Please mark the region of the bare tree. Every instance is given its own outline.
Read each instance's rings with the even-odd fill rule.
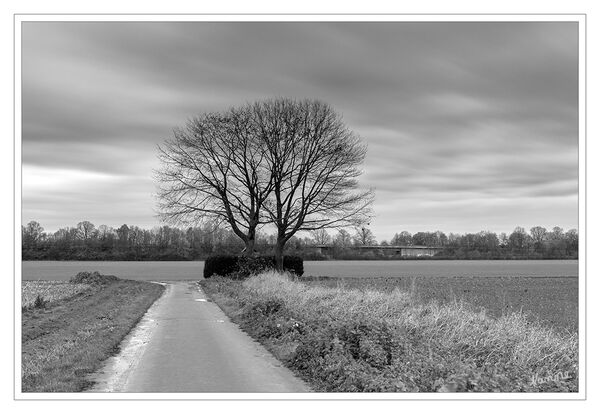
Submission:
[[[354,237],[354,241],[356,245],[361,246],[369,246],[376,245],[377,242],[373,233],[370,229],[363,227],[357,228]]]
[[[334,241],[334,244],[341,247],[346,247],[351,246],[352,242],[352,238],[350,234],[344,229],[339,229]]]
[[[92,223],[88,221],[82,221],[77,224],[77,227],[78,237],[84,241],[86,241],[91,238],[95,231],[95,225]]]
[[[359,225],[369,217],[373,194],[370,190],[359,190],[357,179],[361,173],[359,167],[365,157],[366,149],[357,136],[345,127],[340,117],[328,105],[318,101],[305,100],[275,99],[250,104],[221,113],[211,113],[189,121],[184,128],[174,130],[174,136],[158,149],[162,168],[157,171],[159,207],[163,220],[176,223],[189,223],[212,218],[228,224],[236,235],[244,241],[247,253],[253,253],[257,230],[262,224],[273,223],[276,229],[275,255],[278,269],[283,269],[283,252],[286,242],[298,232]]]
[[[110,234],[114,233],[114,230],[106,225],[103,224],[98,227],[98,234],[99,238],[103,240],[107,238]]]
[[[506,233],[505,232],[501,232],[499,236],[499,246],[506,247],[508,244],[508,237]]]
[[[547,232],[546,228],[539,226],[535,226],[530,229],[531,236],[534,242],[539,243],[540,243],[544,240],[547,233]]]
[[[22,238],[23,246],[27,248],[35,248],[39,242],[43,239],[44,235],[44,230],[42,226],[36,221],[30,221],[26,227],[22,226]]]
[[[548,234],[548,237],[552,240],[560,240],[564,238],[564,229],[558,226],[554,226],[556,227],[553,227],[552,232]]]
[[[517,226],[510,235],[508,239],[509,244],[512,249],[518,251],[523,252],[527,246],[527,240],[528,236],[524,228]]]
[[[331,242],[332,238],[331,237],[325,229],[318,229],[320,230],[316,230],[312,231],[312,237],[316,245],[327,245]]]
[[[407,246],[412,244],[412,236],[410,232],[406,231],[402,231],[400,234],[396,233],[390,242],[392,244],[390,245],[399,246]]]
[[[567,249],[569,254],[573,252],[574,251],[578,251],[578,230],[576,229],[569,229],[565,234],[565,238],[567,242]]]
[[[341,117],[328,105],[319,101],[286,99],[282,98],[255,103],[251,108],[257,129],[265,150],[265,166],[273,181],[272,193],[265,205],[265,210],[277,230],[275,253],[277,268],[281,271],[283,267],[283,253],[286,242],[299,231],[346,227],[363,223],[369,218],[373,195],[372,191],[359,189],[357,179],[362,173],[359,167],[366,154],[366,146],[361,143],[358,136],[351,132],[344,124]]]
[[[157,171],[159,207],[162,219],[167,222],[188,224],[208,220],[215,220],[227,223],[236,235],[244,241],[246,254],[253,254],[257,228],[263,223],[261,212],[264,204],[272,189],[272,181],[270,172],[262,167],[265,163],[265,150],[258,138],[249,105],[241,108],[233,108],[223,113],[210,113],[190,120],[185,127],[174,131],[174,136],[158,149],[162,168]]]
[[[537,250],[541,250],[542,246],[547,234],[547,232],[546,228],[539,226],[535,226],[530,229],[530,231],[531,237],[535,245],[535,249]]]

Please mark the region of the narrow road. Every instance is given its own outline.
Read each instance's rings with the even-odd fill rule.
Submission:
[[[236,392],[240,393],[263,392],[309,392],[308,386],[296,377],[267,351],[229,320],[215,303],[210,302],[195,282],[168,282],[166,292],[149,310],[140,323],[122,343],[120,355],[110,358],[104,368],[89,378],[97,383],[89,392]]]

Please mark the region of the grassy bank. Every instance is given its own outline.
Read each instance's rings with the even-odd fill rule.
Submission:
[[[247,332],[265,345],[282,361],[319,391],[434,392],[446,391],[513,392],[553,392],[578,391],[578,336],[563,334],[530,321],[520,313],[508,313],[495,319],[463,302],[440,303],[423,301],[410,292],[398,289],[387,291],[338,287],[312,286],[275,274],[264,274],[242,281],[236,281],[220,278],[209,279],[201,282],[206,292]]]
[[[67,299],[87,290],[92,289],[92,285],[80,283],[70,283],[67,281],[23,281],[21,287],[21,304],[24,311],[35,307],[46,306],[50,305],[60,300]]]
[[[43,283],[36,286],[32,284],[25,284],[28,300],[23,302],[22,323],[22,392],[79,392],[89,386],[86,376],[100,367],[103,360],[116,352],[121,341],[136,324],[150,306],[164,291],[164,286],[152,283],[118,279],[94,284]],[[37,306],[31,303],[31,298],[37,298],[38,293],[43,299],[42,304]]]

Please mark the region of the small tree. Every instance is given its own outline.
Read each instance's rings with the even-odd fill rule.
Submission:
[[[26,226],[22,226],[22,243],[23,247],[27,249],[31,249],[35,248],[40,241],[44,238],[44,230],[42,226],[36,221],[30,221]]]
[[[563,228],[556,226],[554,228],[553,226],[552,232],[548,234],[548,235],[551,240],[560,240],[564,239],[564,232]]]
[[[571,229],[565,233],[565,238],[567,242],[567,249],[569,254],[571,254],[578,251],[578,230],[576,229]]]
[[[327,245],[332,241],[331,237],[325,229],[318,229],[320,230],[316,230],[312,231],[312,237],[316,245]]]
[[[396,233],[390,242],[391,245],[398,246],[407,246],[412,245],[412,234],[407,231],[402,231],[400,234]]]
[[[343,248],[351,246],[352,242],[352,238],[350,234],[344,229],[339,229],[334,241],[335,245]]]
[[[530,229],[531,237],[535,247],[536,251],[540,251],[541,250],[543,246],[543,242],[546,238],[547,232],[546,228],[539,226],[535,226]]]
[[[92,223],[88,221],[82,221],[77,224],[77,226],[78,238],[79,238],[85,242],[93,236],[95,231],[95,225]]]
[[[501,232],[499,236],[499,246],[501,247],[505,247],[508,245],[509,241],[507,234],[505,232]]]
[[[354,236],[354,241],[355,245],[360,246],[369,246],[376,245],[376,239],[371,230],[365,227],[356,228],[356,232]]]
[[[527,246],[527,238],[528,236],[524,228],[517,226],[513,231],[509,237],[508,241],[510,246],[513,251],[517,251],[522,254]]]

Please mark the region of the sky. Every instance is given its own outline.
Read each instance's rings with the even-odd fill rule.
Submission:
[[[368,147],[359,184],[375,190],[374,214],[370,228],[380,242],[402,231],[477,232],[483,230],[509,233],[517,226],[578,228],[578,55],[577,22],[388,22],[221,23],[61,22],[24,22],[22,28],[22,224],[36,219],[48,232],[86,220],[115,227],[125,224],[149,228],[161,224],[157,218],[153,170],[159,167],[156,148],[191,117],[266,98],[281,97],[320,99],[331,105]]]

